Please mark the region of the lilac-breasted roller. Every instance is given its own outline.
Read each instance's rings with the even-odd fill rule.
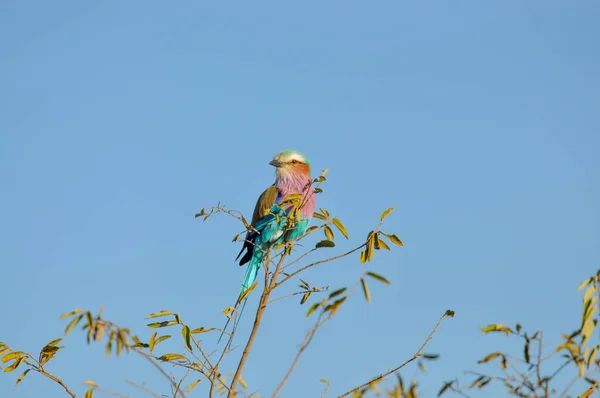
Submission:
[[[295,241],[305,233],[308,227],[315,209],[316,199],[312,184],[309,161],[301,153],[291,150],[286,150],[275,155],[273,159],[269,164],[276,168],[276,175],[275,182],[261,194],[255,206],[251,223],[253,229],[247,232],[244,244],[236,260],[246,251],[239,262],[240,266],[248,263],[246,273],[241,287],[240,296],[254,283],[265,254],[270,248],[281,243]],[[280,206],[280,204],[294,194],[300,195],[301,201],[297,222],[290,222],[289,218],[293,205]]]

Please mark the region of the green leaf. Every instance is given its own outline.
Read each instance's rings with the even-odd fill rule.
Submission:
[[[390,282],[384,277],[378,274],[371,272],[367,272],[366,275],[371,277],[385,284],[390,285]]]
[[[190,328],[186,325],[184,325],[182,329],[182,334],[186,348],[191,352],[193,351],[192,347],[191,342]]]
[[[332,241],[334,240],[334,234],[332,230],[328,225],[325,225],[323,226],[325,235],[327,239],[327,240]]]
[[[31,369],[32,368],[25,370],[18,378],[15,384],[16,387],[24,378]]]
[[[193,382],[187,387],[186,392],[190,392],[195,386],[196,388],[196,385],[200,383],[201,379],[197,379],[197,380]]]
[[[445,316],[451,317],[454,317],[455,313],[455,311],[448,309],[447,311],[446,309]]]
[[[320,305],[320,303],[313,303],[309,308],[306,314],[306,317],[309,317]]]
[[[348,233],[346,227],[342,224],[340,220],[336,218],[332,218],[332,222],[347,240],[348,238]]]
[[[439,391],[437,395],[437,397],[439,397],[447,391],[454,383],[454,381],[449,381],[451,382],[445,382],[443,386]]]
[[[345,287],[343,288],[339,288],[341,289],[336,290],[329,295],[329,299],[333,298],[340,295],[346,291],[348,289]]]
[[[173,320],[169,321],[165,321],[153,323],[148,324],[147,326],[151,328],[158,328],[171,326],[179,324],[176,320]]]
[[[323,240],[319,242],[318,241],[315,247],[316,249],[324,247],[330,247],[328,248],[335,247],[335,243],[329,240]]]
[[[392,206],[391,208],[390,208],[383,212],[380,218],[381,223],[394,209]]]
[[[363,277],[360,279],[366,301],[369,303],[371,302],[370,294],[367,283],[366,282]]]
[[[526,339],[526,341],[524,345],[524,358],[526,363],[530,363],[530,352],[529,354],[530,343],[529,339]]]
[[[439,358],[439,354],[422,354],[422,357],[426,359],[433,360],[437,359]]]

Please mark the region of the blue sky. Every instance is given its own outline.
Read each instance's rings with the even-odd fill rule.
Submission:
[[[351,238],[330,251],[336,254],[363,240],[385,208],[396,207],[383,228],[402,238],[406,247],[377,255],[373,264],[361,266],[357,255],[312,271],[305,278],[314,284],[344,286],[353,283],[366,268],[385,275],[393,282],[390,287],[372,284],[372,305],[357,297],[320,331],[283,393],[282,397],[320,397],[323,377],[331,381],[330,397],[404,361],[418,348],[444,310],[454,308],[457,317],[444,323],[426,350],[442,354],[430,367],[420,389],[425,396],[434,396],[443,381],[461,375],[462,369],[477,369],[476,360],[505,343],[502,339],[480,334],[478,327],[497,322],[544,329],[550,346],[579,325],[581,299],[575,287],[600,266],[600,119],[599,5],[593,1],[415,2],[285,2],[247,3],[130,1],[124,2],[6,1],[0,3],[0,178],[2,182],[0,238],[1,279],[0,339],[15,348],[36,352],[47,342],[62,335],[65,324],[57,316],[74,308],[105,309],[105,316],[148,338],[143,317],[162,308],[178,311],[191,326],[222,326],[224,310],[236,296],[244,271],[233,262],[240,246],[230,240],[240,229],[234,221],[222,216],[203,223],[192,216],[203,207],[222,203],[250,215],[258,195],[272,182],[271,155],[288,147],[303,151],[315,170],[331,169],[319,203],[347,224]],[[105,359],[102,347],[85,345],[83,333],[75,331],[49,368],[82,395],[84,379],[92,379],[109,389],[139,396],[123,379],[164,387],[154,370],[135,357]],[[272,306],[243,376],[251,387],[267,397],[282,378],[309,324],[296,300]],[[60,388],[33,373],[16,389],[16,374],[0,377],[3,398],[65,397]],[[248,334],[256,298],[249,300],[239,336]],[[492,389],[486,397],[504,396]]]

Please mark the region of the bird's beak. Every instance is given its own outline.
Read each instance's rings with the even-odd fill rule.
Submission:
[[[269,164],[277,168],[282,167],[283,165],[283,163],[281,161],[277,160],[272,160]]]

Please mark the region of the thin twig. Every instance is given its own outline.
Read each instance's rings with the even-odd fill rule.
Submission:
[[[174,388],[176,388],[179,394],[182,398],[186,398],[186,396],[184,392],[178,389],[177,383],[159,364],[155,362],[154,358],[146,353],[137,348],[133,348],[133,350],[145,358],[166,377]]]
[[[96,386],[92,388],[95,391],[106,395],[113,396],[121,398],[131,398],[130,396],[118,393],[105,390],[99,387]]]
[[[306,270],[307,269],[317,265],[335,260],[345,257],[361,249],[367,245],[364,242],[363,244],[354,249],[342,254],[326,259],[317,261],[313,263],[307,265],[303,267],[288,275],[280,281],[274,284],[273,288],[277,288],[277,287],[296,275]]]
[[[324,308],[322,307],[314,326],[307,332],[298,352],[297,353],[293,361],[285,375],[273,394],[273,398],[276,398],[279,393],[291,375],[305,350],[312,341],[313,338],[317,331],[335,315],[336,311],[331,311],[327,317],[322,320],[323,316],[326,312]],[[352,297],[360,282],[360,278],[350,290],[346,297]],[[361,279],[365,276],[366,272],[361,275]]]
[[[300,358],[311,341],[316,332],[332,315],[331,313],[322,324],[321,321],[322,317],[325,313],[321,311],[316,321],[314,326],[307,332],[303,341],[290,367],[272,395],[273,398],[276,398],[291,374],[294,370]]]
[[[440,318],[428,337],[422,345],[414,355],[410,358],[401,364],[397,367],[379,375],[360,385],[354,388],[339,396],[338,398],[344,397],[376,381],[384,378],[402,368],[419,357],[422,351],[433,337],[433,336],[444,318],[449,315],[446,311]]]
[[[321,396],[321,398],[324,398],[330,386],[330,382],[326,380],[327,384],[323,393]]]
[[[141,390],[151,395],[156,398],[162,398],[162,397],[151,390],[144,386],[139,385],[129,380],[125,380],[126,382],[132,386]]]

